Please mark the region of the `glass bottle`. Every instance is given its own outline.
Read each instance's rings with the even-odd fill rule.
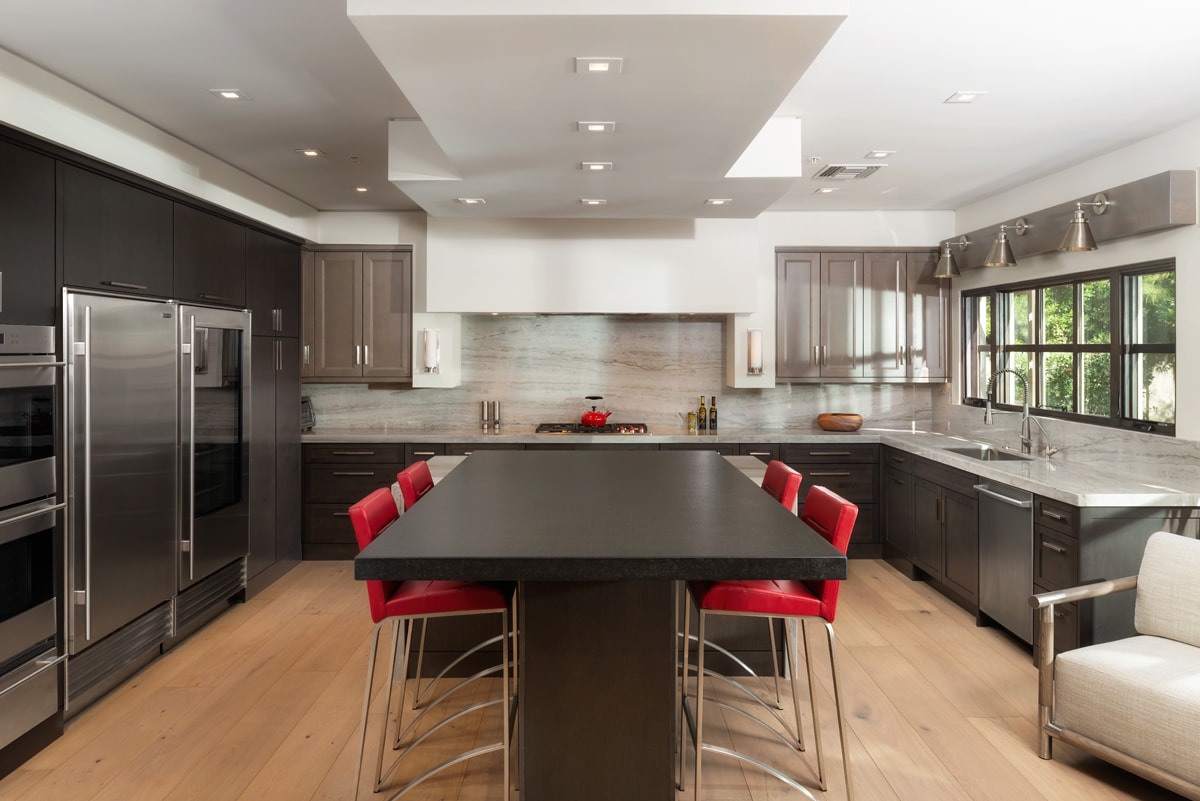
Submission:
[[[708,416],[708,410],[705,403],[705,396],[701,394],[699,398],[698,421],[698,427],[700,431],[705,431],[707,428]]]
[[[716,403],[716,397],[712,396],[709,408],[708,429],[711,433],[717,431],[718,427],[718,415]]]

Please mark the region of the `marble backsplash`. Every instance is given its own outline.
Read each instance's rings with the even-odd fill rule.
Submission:
[[[574,422],[587,407],[585,395],[601,395],[600,410],[612,410],[611,422],[644,422],[656,433],[676,433],[685,430],[680,414],[695,408],[700,393],[717,396],[721,428],[772,431],[811,430],[820,412],[854,412],[864,415],[864,427],[902,429],[930,427],[935,399],[946,394],[946,385],[783,385],[768,389],[732,389],[724,386],[724,321],[707,319],[594,315],[557,315],[549,316],[463,316],[462,386],[452,389],[377,388],[345,384],[306,384],[302,391],[312,399],[318,428],[366,428],[390,431],[478,428],[480,400],[501,401],[503,431],[532,431],[538,422]]]

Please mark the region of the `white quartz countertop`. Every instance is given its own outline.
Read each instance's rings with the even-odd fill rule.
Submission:
[[[1113,465],[1072,462],[1060,457],[1036,457],[1007,461],[984,461],[950,452],[948,448],[982,444],[1002,449],[1000,445],[934,432],[866,428],[850,433],[825,432],[818,429],[765,432],[758,430],[722,430],[716,434],[690,435],[683,433],[636,435],[587,435],[535,434],[530,431],[483,432],[459,429],[410,431],[363,429],[322,429],[303,435],[303,441],[318,443],[380,442],[427,443],[571,443],[586,444],[611,442],[622,437],[649,444],[710,442],[718,443],[801,443],[805,442],[883,444],[971,473],[985,480],[1002,483],[1072,505],[1084,507],[1177,507],[1200,506],[1200,486],[1187,482],[1172,483],[1159,479],[1140,477]]]

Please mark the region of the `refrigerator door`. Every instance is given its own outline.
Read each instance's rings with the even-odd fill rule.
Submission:
[[[249,545],[249,435],[250,319],[246,312],[181,305],[179,324],[180,357],[179,370],[180,400],[180,469],[181,481],[179,590],[188,587],[229,563],[248,554]]]
[[[66,396],[68,434],[67,499],[69,582],[69,653],[77,654],[126,623],[173,597],[175,591],[176,529],[178,519],[176,306],[168,303],[69,293],[65,294]]]

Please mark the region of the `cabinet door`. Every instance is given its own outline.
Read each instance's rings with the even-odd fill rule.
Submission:
[[[246,230],[244,226],[209,213],[176,202],[174,206],[173,269],[175,298],[209,304],[218,304],[242,307],[246,306]]]
[[[276,513],[276,498],[277,494],[275,445],[276,425],[276,369],[275,339],[267,337],[252,337],[251,349],[251,418],[249,430],[250,467],[249,484],[250,520],[249,527],[250,537],[247,570],[250,577],[256,575],[276,562],[275,532],[277,524]]]
[[[907,339],[906,307],[907,291],[907,261],[904,253],[866,253],[864,257],[864,309],[865,350],[863,354],[865,375],[869,377],[904,379],[907,373],[905,354]]]
[[[362,375],[362,299],[363,295],[362,254],[357,252],[317,252],[315,256],[313,275],[314,322],[311,358],[313,362],[312,375],[316,377],[357,377]]]
[[[913,489],[913,479],[908,473],[885,466],[885,476],[883,486],[884,514],[884,541],[900,556],[908,556],[912,548],[914,504]]]
[[[863,313],[864,281],[864,262],[862,254],[821,254],[820,326],[821,377],[862,377],[864,373],[864,317]]]
[[[978,603],[978,535],[977,500],[944,490],[942,504],[942,513],[944,533],[944,554],[943,577],[946,583],[963,593],[971,603]]]
[[[246,230],[246,284],[247,306],[252,312],[253,334],[260,335],[298,337],[300,333],[301,280],[300,273],[300,254],[298,246],[256,230]]]
[[[301,255],[301,378],[315,375],[315,320],[316,316],[315,287],[315,253],[306,250]]]
[[[911,544],[910,557],[913,563],[934,578],[941,578],[942,550],[941,493],[940,487],[923,479],[912,477],[913,508],[913,528],[911,534]]]
[[[949,353],[949,281],[932,277],[936,264],[936,253],[907,253],[908,311],[909,328],[907,350],[907,377],[917,381],[940,381],[950,378]]]
[[[776,294],[777,309],[776,368],[777,378],[784,380],[821,377],[818,349],[820,333],[821,289],[820,253],[781,253],[777,255]]]
[[[62,263],[65,283],[71,286],[167,297],[172,296],[173,222],[173,203],[168,199],[66,163],[59,162]]]
[[[290,555],[298,558],[301,542],[301,481],[302,467],[300,421],[299,341],[293,338],[281,337],[273,341],[277,349],[278,360],[275,375],[275,502],[275,549],[276,561]]]
[[[56,304],[54,248],[55,180],[55,164],[52,158],[0,140],[0,222],[0,323],[26,325],[54,325]]]
[[[362,295],[363,358],[362,376],[374,378],[411,378],[412,294],[412,268],[411,253],[365,253],[362,257]]]

